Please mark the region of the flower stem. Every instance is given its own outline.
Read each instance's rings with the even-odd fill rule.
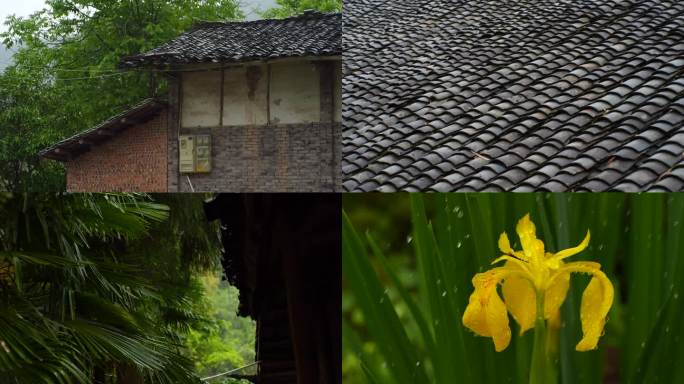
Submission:
[[[549,357],[546,352],[547,335],[544,317],[544,294],[538,292],[536,296],[536,317],[534,333],[534,341],[531,366],[530,371],[530,384],[555,384],[557,381],[555,371],[551,365]]]

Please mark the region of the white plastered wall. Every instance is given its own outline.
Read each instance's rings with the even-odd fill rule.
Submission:
[[[270,107],[271,124],[291,124],[320,122],[320,76],[316,66],[309,62],[288,62],[271,64]]]
[[[220,113],[221,107],[220,103],[221,89],[221,71],[217,70],[208,70],[210,71],[188,72],[183,73],[182,80],[182,96],[181,119],[181,126],[187,128],[220,126]]]
[[[335,64],[333,89],[334,105],[333,117],[335,122],[341,122],[342,98],[342,75],[341,64],[339,62]]]
[[[300,124],[320,122],[321,115],[320,94],[320,75],[316,65],[310,61],[302,60],[225,68],[223,76],[220,70],[199,70],[195,72],[186,72],[182,74],[181,124],[183,128],[279,124]],[[339,62],[335,68],[334,91],[334,118],[336,122],[341,122],[341,70]]]
[[[238,67],[229,68],[225,69],[224,80],[223,121],[223,126],[249,125],[264,125],[268,123],[268,68],[265,64],[260,66]]]

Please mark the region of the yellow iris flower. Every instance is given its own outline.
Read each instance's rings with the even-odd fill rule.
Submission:
[[[593,276],[583,294],[580,311],[583,337],[576,346],[576,351],[586,351],[595,349],[602,333],[608,312],[612,304],[614,293],[612,283],[600,269],[600,263],[584,261],[564,263],[564,259],[580,252],[588,246],[590,238],[589,230],[584,239],[578,246],[555,253],[545,253],[544,243],[536,237],[535,226],[528,214],[517,222],[516,228],[523,250],[515,252],[511,247],[507,234],[503,231],[498,242],[499,248],[504,255],[494,260],[492,264],[505,261],[504,265],[475,275],[472,280],[474,289],[462,319],[464,325],[480,336],[492,337],[496,351],[502,351],[508,346],[511,336],[507,310],[521,327],[521,334],[534,326],[537,315],[538,295],[543,295],[543,318],[556,325],[560,323],[560,308],[567,294],[571,273],[587,273]],[[499,295],[497,289],[498,283],[502,283],[503,301]]]

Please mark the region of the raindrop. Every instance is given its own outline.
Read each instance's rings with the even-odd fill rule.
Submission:
[[[462,243],[463,242],[459,241],[457,243],[457,248],[461,248],[462,247]]]
[[[456,213],[460,211],[460,207],[459,206],[455,206],[452,211],[454,213]]]
[[[447,292],[445,291],[442,292],[442,297],[445,297],[447,294]]]
[[[600,244],[598,248],[600,252],[602,249],[603,251],[604,245],[604,244]]]
[[[470,234],[466,234],[465,237],[465,239],[469,239],[471,235]]]
[[[458,291],[458,287],[456,286],[455,285],[453,289],[454,293],[457,293]]]
[[[464,217],[464,213],[463,211],[459,211],[457,214],[457,217],[460,219]]]
[[[450,233],[451,229],[451,225],[448,225],[447,227],[447,231],[449,231]]]
[[[441,284],[441,279],[438,279],[437,282],[438,285]]]
[[[408,244],[412,242],[412,236],[408,235],[410,236],[407,236],[406,241],[407,245]]]
[[[436,325],[434,326],[438,326],[439,324],[439,319],[435,320],[434,324]]]
[[[645,342],[642,342],[641,344],[641,348],[645,348]]]
[[[678,299],[679,295],[678,296],[678,292],[675,292],[674,294],[674,298],[675,300]]]
[[[420,361],[417,361],[416,363],[416,367],[419,367],[421,365]]]
[[[669,333],[669,326],[667,326],[665,330],[666,333]]]
[[[380,298],[379,302],[380,304],[384,303],[384,296]]]

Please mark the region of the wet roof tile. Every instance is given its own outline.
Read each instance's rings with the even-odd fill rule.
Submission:
[[[283,19],[269,19],[239,22],[203,22],[196,25],[189,31],[170,41],[147,52],[125,58],[121,62],[121,66],[161,66],[171,64],[206,63],[217,62],[240,62],[290,57],[319,56],[338,56],[342,54],[342,18],[340,13],[324,13],[308,11],[301,15]],[[360,100],[362,105],[368,100]],[[377,44],[378,40],[368,43]]]
[[[666,33],[683,28],[684,2],[648,0],[629,2],[617,0],[590,0],[580,3],[549,0],[498,3],[478,0],[455,4],[449,0],[433,0],[429,6],[410,0],[346,0],[344,16],[343,172],[347,191],[360,191],[391,184],[399,190],[590,190],[682,190],[684,165],[684,45],[679,36]],[[389,152],[404,161],[381,161]]]

